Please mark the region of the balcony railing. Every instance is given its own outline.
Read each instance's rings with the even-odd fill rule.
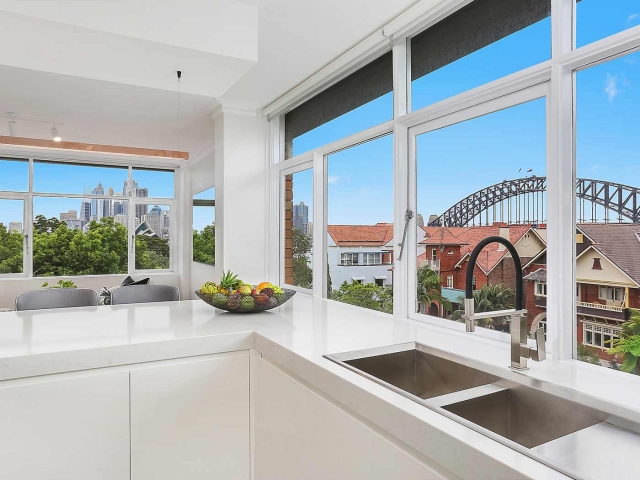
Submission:
[[[440,261],[438,260],[421,260],[420,263],[420,267],[424,267],[426,266],[430,268],[431,270],[436,271],[440,271]]]
[[[600,304],[598,303],[584,302],[578,301],[576,306],[590,308],[618,312],[623,312],[625,308],[616,306]]]

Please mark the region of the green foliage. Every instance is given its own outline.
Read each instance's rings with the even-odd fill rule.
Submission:
[[[305,288],[312,288],[312,269],[309,265],[309,259],[308,255],[311,251],[312,247],[312,240],[311,235],[307,235],[297,228],[292,228],[293,242],[293,256],[292,260],[293,264],[293,284]]]
[[[206,226],[203,230],[199,232],[196,230],[193,231],[193,261],[210,265],[215,265],[215,225],[211,224]]]
[[[76,284],[73,281],[69,280],[64,280],[60,279],[56,284],[50,286],[48,282],[44,282],[41,288],[77,288]]]
[[[428,266],[423,266],[418,269],[417,276],[417,298],[419,303],[429,305],[434,302],[436,302],[446,308],[451,308],[451,303],[446,298],[442,296],[442,285],[440,276]]]
[[[127,228],[110,218],[103,218],[101,222],[93,221],[89,224],[86,234],[77,229],[71,230],[63,223],[54,218],[47,219],[39,214],[34,223],[33,256],[34,276],[63,276],[117,274],[128,273],[128,249]],[[143,236],[136,236],[136,268],[143,269],[169,268],[169,244],[167,240]]]
[[[367,284],[354,283],[350,284],[344,282],[339,289],[331,292],[330,299],[353,305],[387,313],[393,313],[393,290],[391,286],[380,286],[371,283]]]
[[[582,344],[577,344],[577,358],[578,360],[596,365],[600,365],[600,359],[597,351],[594,347],[590,347]]]
[[[0,223],[0,274],[18,273],[22,273],[23,269],[23,235],[18,232],[9,233],[7,228],[4,224]]]
[[[502,284],[491,285],[487,284],[480,289],[473,292],[474,304],[474,311],[477,313],[509,309],[514,308],[514,303],[515,292],[513,289],[506,287]],[[506,317],[501,317],[495,319],[489,318],[476,320],[476,324],[481,327],[485,327],[499,325],[503,325]],[[451,320],[462,321],[463,310],[458,310],[451,315]],[[460,297],[459,303],[464,303],[464,297]]]
[[[612,348],[608,349],[608,353],[616,355],[622,353],[624,361],[620,366],[621,370],[628,373],[640,374],[640,366],[638,362],[640,358],[640,310],[629,308],[629,320],[622,324],[622,329],[619,339],[614,339]]]

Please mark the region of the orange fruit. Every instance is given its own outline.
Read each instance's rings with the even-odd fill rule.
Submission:
[[[271,287],[271,283],[269,282],[261,282],[256,288],[256,289],[259,293],[261,290],[265,288],[269,288]]]

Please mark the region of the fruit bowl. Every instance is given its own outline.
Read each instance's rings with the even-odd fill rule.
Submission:
[[[221,293],[211,294],[204,293],[200,290],[195,291],[195,294],[206,303],[216,308],[233,313],[254,313],[268,310],[278,307],[286,302],[295,295],[296,291],[288,289],[281,289],[283,293],[275,293],[270,296],[264,294],[252,295],[243,295],[238,293],[227,295]]]

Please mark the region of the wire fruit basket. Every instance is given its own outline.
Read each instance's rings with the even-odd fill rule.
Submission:
[[[233,313],[255,313],[272,309],[282,305],[294,296],[297,291],[288,289],[282,289],[282,293],[273,293],[270,295],[262,293],[251,295],[242,295],[238,293],[226,295],[222,293],[208,294],[203,293],[199,290],[195,291],[195,294],[206,303],[216,308]]]

